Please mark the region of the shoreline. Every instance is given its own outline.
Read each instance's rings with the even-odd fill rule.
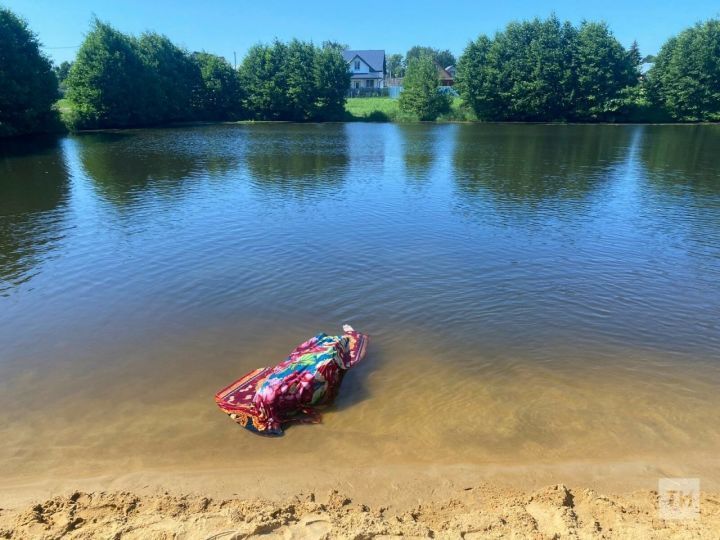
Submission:
[[[348,124],[363,123],[367,124],[430,125],[460,124],[467,125],[530,125],[553,126],[719,126],[720,122],[678,122],[674,123],[664,122],[657,123],[645,122],[562,122],[540,121],[491,121],[469,120],[436,120],[432,121],[410,120],[399,120],[377,121],[360,118],[349,120],[326,121],[322,122],[314,121],[302,122],[282,120],[248,120],[226,121],[187,122],[149,126],[118,128],[103,128],[71,131],[67,131],[64,135],[71,135],[89,133],[124,132],[151,129],[182,128],[222,125],[244,125],[267,124],[271,125],[282,124],[305,125]]]
[[[364,118],[356,118],[345,120],[300,122],[285,120],[245,120],[223,121],[198,121],[130,127],[115,127],[75,130],[67,130],[55,132],[24,134],[4,137],[0,137],[0,141],[8,142],[55,138],[71,135],[78,135],[96,133],[108,133],[163,129],[186,128],[225,125],[285,124],[302,125],[348,124],[363,123],[367,124],[428,125],[450,125],[454,124],[471,125],[529,125],[552,126],[687,126],[719,126],[720,122],[575,122],[531,121],[494,121],[442,119],[432,121],[410,120],[371,120]]]

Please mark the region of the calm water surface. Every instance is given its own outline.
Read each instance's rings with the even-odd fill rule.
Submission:
[[[0,158],[0,406],[3,410],[0,477],[29,478],[172,467],[213,467],[235,455],[247,462],[273,464],[314,452],[320,444],[352,462],[523,463],[593,460],[661,462],[680,474],[695,471],[720,449],[720,126],[391,125],[387,124],[267,125],[261,124],[87,134],[47,142],[1,143]],[[335,332],[345,320],[374,337],[367,361],[347,378],[339,400],[320,426],[291,427],[283,439],[270,441],[247,434],[214,409],[213,392],[250,369],[278,362],[298,343],[318,331]]]

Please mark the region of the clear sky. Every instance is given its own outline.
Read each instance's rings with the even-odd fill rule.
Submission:
[[[354,1],[302,0],[113,0],[0,0],[0,4],[25,17],[46,48],[46,52],[57,62],[72,59],[88,28],[93,14],[125,32],[138,34],[148,29],[165,34],[175,42],[193,51],[202,50],[225,56],[232,63],[234,50],[239,61],[252,44],[277,37],[284,40],[294,37],[319,43],[328,39],[347,43],[358,49],[385,49],[388,54],[395,52],[403,53],[413,45],[428,45],[460,54],[469,40],[474,39],[481,33],[492,34],[510,21],[548,15],[554,11],[561,19],[577,23],[584,19],[606,21],[620,41],[627,46],[637,39],[643,54],[655,54],[666,39],[698,21],[720,16],[720,2],[716,0],[556,0],[552,2],[534,2],[527,0],[366,0]]]

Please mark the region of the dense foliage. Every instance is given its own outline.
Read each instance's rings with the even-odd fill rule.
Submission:
[[[720,20],[715,19],[702,23],[684,31],[666,42],[655,59],[654,65],[648,74],[648,84],[651,97],[669,113],[675,120],[692,121],[720,121]]]
[[[342,118],[345,114],[346,91],[350,84],[350,75],[345,61],[340,51],[329,47],[324,47],[316,53],[313,71],[316,93],[316,104],[315,119],[322,120],[336,120]]]
[[[276,41],[269,45],[255,45],[248,53],[239,70],[235,70],[224,58],[204,52],[190,54],[172,43],[167,37],[152,33],[143,34],[140,38],[125,35],[105,23],[96,20],[93,28],[80,49],[67,79],[67,97],[75,114],[70,123],[76,127],[124,127],[192,120],[221,120],[246,118],[268,120],[329,120],[342,118],[350,76],[340,48],[341,44],[326,42],[322,48],[297,40],[286,43]]]
[[[405,67],[403,57],[401,54],[395,53],[387,56],[386,63],[386,67],[389,77],[393,78],[397,78],[404,77],[405,73]]]
[[[467,47],[458,65],[458,87],[464,100],[471,105],[478,117],[483,119],[544,121],[565,120],[615,120],[623,108],[623,98],[630,88],[638,85],[640,57],[636,49],[625,50],[605,24],[583,22],[578,29],[568,22],[562,23],[554,16],[548,19],[512,23],[492,38],[481,36]]]
[[[246,93],[245,107],[251,117],[260,120],[290,120],[299,121],[340,119],[344,113],[345,96],[350,84],[350,73],[338,47],[330,45],[319,48],[310,43],[294,40],[286,44],[276,40],[269,45],[259,44],[250,49],[240,68],[241,81]]]
[[[106,24],[96,20],[93,28],[86,38],[79,50],[75,61],[66,80],[68,89],[66,95],[73,108],[74,116],[71,121],[75,127],[88,128],[113,127],[126,127],[151,123],[157,118],[153,106],[157,102],[153,95],[153,89],[147,86],[149,70],[141,57],[137,41]]]
[[[194,120],[221,120],[239,118],[241,97],[238,74],[224,59],[204,53],[191,54],[172,43],[167,37],[154,33],[146,33],[138,38],[125,35],[107,24],[96,20],[91,31],[83,43],[66,79],[67,91],[66,96],[72,107],[73,115],[69,120],[72,126],[77,128],[128,127]]]
[[[65,94],[64,93],[66,89],[65,82],[69,74],[72,63],[67,61],[63,61],[62,63],[53,67],[53,70],[56,76],[61,94]]]
[[[53,131],[58,127],[57,116],[52,107],[58,96],[58,83],[50,62],[39,50],[40,45],[36,37],[29,29],[27,23],[6,9],[0,7],[0,136],[6,136]]]
[[[199,70],[200,81],[194,85],[191,100],[191,109],[194,113],[195,118],[203,120],[224,120],[242,118],[243,114],[242,102],[243,94],[238,73],[225,59],[219,56],[204,52],[192,54],[191,59],[195,68]]]
[[[201,90],[201,71],[199,63],[185,51],[174,44],[165,36],[155,33],[143,33],[134,44],[141,61],[143,73],[141,80],[144,87],[142,91],[146,95],[144,118],[147,123],[166,123],[186,120],[198,117],[205,118],[206,114],[197,115],[205,109],[193,109],[193,95]]]
[[[402,111],[416,115],[420,120],[434,120],[441,114],[448,112],[450,108],[450,103],[448,95],[441,92],[437,65],[431,56],[422,56],[410,61],[404,81],[403,90],[400,96],[399,106]]]
[[[412,46],[407,52],[405,58],[406,67],[408,67],[411,61],[426,56],[428,56],[441,67],[445,68],[456,63],[456,60],[453,54],[448,50],[439,50],[431,47],[423,46]]]

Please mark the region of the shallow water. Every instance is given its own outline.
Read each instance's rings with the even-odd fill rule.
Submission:
[[[679,476],[711,474],[705,465],[720,449],[720,126],[401,125],[357,123],[316,125],[262,124],[88,134],[43,142],[2,143],[0,154],[0,401],[1,410],[0,477],[11,479],[72,477],[162,468],[187,470],[253,463],[275,467],[312,458],[321,447],[346,463],[528,464],[643,461]],[[215,409],[213,392],[252,368],[279,362],[298,343],[318,331],[334,332],[345,320],[373,337],[367,360],[346,378],[338,403],[325,416],[324,425],[291,427],[280,441],[247,434]]]

